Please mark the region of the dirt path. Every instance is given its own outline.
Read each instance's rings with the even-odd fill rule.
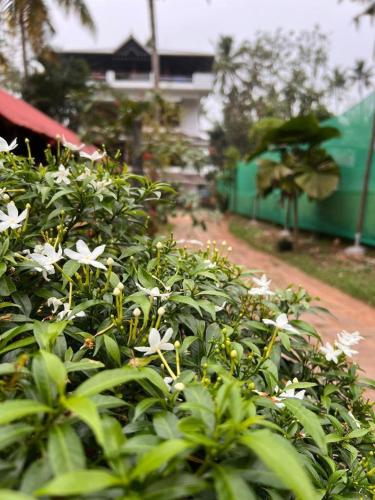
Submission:
[[[305,318],[315,326],[325,339],[332,341],[338,332],[344,329],[350,332],[358,330],[364,338],[359,347],[359,353],[356,358],[368,377],[375,378],[375,309],[352,297],[306,274],[302,271],[272,256],[253,249],[248,244],[232,235],[224,218],[212,216],[207,220],[207,231],[203,230],[199,227],[193,227],[190,216],[182,215],[173,219],[175,239],[197,239],[205,243],[208,239],[215,240],[219,243],[225,240],[232,248],[231,259],[235,263],[264,272],[273,280],[273,285],[277,287],[284,287],[292,283],[302,286],[313,296],[322,298],[318,304],[326,308],[331,312],[332,316],[324,314],[318,316],[314,314],[305,315]]]

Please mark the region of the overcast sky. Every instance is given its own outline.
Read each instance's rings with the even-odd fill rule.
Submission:
[[[311,29],[318,23],[322,30],[330,35],[331,45],[331,64],[349,67],[358,58],[366,59],[369,63],[374,64],[373,55],[375,39],[375,24],[371,25],[367,19],[363,20],[359,28],[354,25],[353,18],[362,5],[345,0],[341,4],[336,0],[155,0],[157,21],[158,43],[160,49],[213,52],[219,35],[232,35],[239,41],[251,38],[257,30],[275,30],[280,27],[293,30]],[[149,39],[150,33],[147,5],[147,0],[86,0],[97,26],[97,32],[94,36],[81,27],[75,18],[66,19],[56,7],[53,8],[57,33],[53,42],[56,47],[67,50],[90,49],[111,50],[117,47],[132,33],[143,44]],[[215,107],[210,104],[211,99],[208,103],[213,112]]]
[[[238,40],[249,38],[258,30],[274,30],[279,27],[287,29],[312,29],[316,23],[331,36],[333,63],[348,66],[357,58],[371,59],[374,46],[375,25],[371,25],[368,20],[364,20],[358,30],[353,23],[353,18],[361,6],[346,0],[338,5],[338,0],[155,0],[159,43],[160,48],[165,49],[213,52],[219,35],[226,34],[234,35]],[[147,9],[147,0],[86,0],[97,25],[97,32],[94,37],[86,31],[72,18],[67,21],[54,7],[57,29],[57,35],[54,41],[55,45],[65,49],[82,49],[86,48],[113,49],[131,34],[139,38],[142,43],[148,39],[150,33]]]

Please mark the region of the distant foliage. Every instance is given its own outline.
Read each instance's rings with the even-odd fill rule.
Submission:
[[[134,175],[102,153],[85,153],[74,145],[60,146],[55,157],[48,153],[44,164],[35,165],[32,159],[14,155],[17,145],[1,141],[0,154],[0,293],[1,299],[0,354],[0,498],[21,500],[63,498],[168,500],[181,498],[232,500],[373,498],[375,486],[374,414],[362,391],[375,383],[358,377],[358,366],[351,360],[361,336],[342,332],[334,346],[321,346],[319,333],[300,317],[306,311],[314,311],[310,296],[301,288],[274,291],[269,280],[244,271],[229,261],[227,245],[211,243],[192,252],[169,237],[153,239],[148,233],[149,209],[167,203],[172,190],[168,185]]]

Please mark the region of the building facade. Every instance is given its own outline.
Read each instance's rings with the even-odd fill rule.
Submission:
[[[212,89],[213,81],[212,67],[214,59],[213,55],[200,53],[178,53],[160,51],[159,55],[160,69],[160,90],[164,99],[177,104],[179,111],[179,118],[177,126],[177,131],[194,141],[200,141],[202,137],[202,132],[200,124],[201,99],[207,96]],[[77,58],[85,60],[91,69],[93,81],[105,83],[113,89],[119,92],[123,91],[127,98],[134,100],[145,100],[153,89],[154,81],[151,65],[151,52],[134,38],[130,37],[113,52],[60,52],[60,56],[66,59]]]

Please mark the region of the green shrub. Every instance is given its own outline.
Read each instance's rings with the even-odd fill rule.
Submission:
[[[0,272],[1,319],[0,338],[0,499],[63,498],[168,500],[177,498],[212,499],[372,498],[375,487],[374,415],[362,392],[374,382],[358,380],[357,365],[349,360],[358,337],[342,335],[335,347],[321,348],[319,334],[299,316],[313,307],[309,296],[303,289],[272,292],[266,278],[255,278],[229,262],[224,244],[219,251],[214,243],[194,253],[176,245],[172,237],[153,239],[148,233],[148,211],[168,201],[170,186],[132,175],[107,157],[95,162],[79,159],[78,153],[64,147],[55,158],[48,152],[45,165],[34,165],[31,158],[23,158],[6,151],[1,153]]]

